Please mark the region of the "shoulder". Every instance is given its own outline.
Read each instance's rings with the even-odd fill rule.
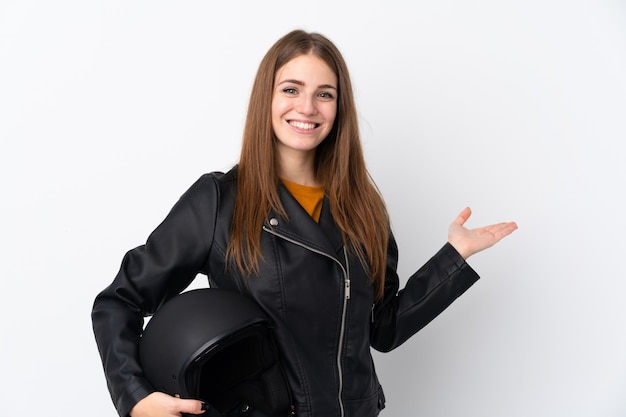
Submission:
[[[205,192],[212,189],[221,189],[225,187],[232,187],[236,185],[237,179],[237,165],[226,172],[218,171],[214,171],[202,174],[192,185],[187,192]]]
[[[209,184],[214,184],[219,186],[226,185],[224,186],[232,185],[236,184],[237,178],[237,166],[235,166],[226,172],[218,171],[214,171],[203,174],[199,178],[194,185],[201,186],[206,186]]]
[[[237,168],[236,166],[226,172],[215,171],[202,174],[187,190],[181,197],[180,201],[189,203],[195,206],[208,206],[215,209],[219,206],[233,199],[236,193],[237,175]]]

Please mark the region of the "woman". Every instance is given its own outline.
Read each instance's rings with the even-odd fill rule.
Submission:
[[[272,320],[298,416],[315,417],[342,416],[375,417],[384,406],[384,397],[371,360],[370,346],[383,352],[396,348],[435,317],[479,278],[465,261],[470,255],[489,247],[518,228],[514,223],[501,223],[471,231],[463,227],[471,212],[465,208],[449,227],[448,242],[408,282],[401,292],[396,271],[398,253],[382,198],[368,176],[361,147],[351,84],[345,62],[334,44],[321,35],[297,30],[285,35],[272,46],[260,64],[251,94],[239,164],[228,172],[205,174],[186,192],[144,244],[128,252],[113,283],[96,297],[92,314],[94,330],[112,397],[120,416],[177,416],[181,413],[202,414],[202,404],[199,400],[175,398],[154,390],[143,376],[135,351],[144,316],[153,314],[164,301],[182,292],[199,272],[207,275],[211,286],[236,290],[257,302]]]

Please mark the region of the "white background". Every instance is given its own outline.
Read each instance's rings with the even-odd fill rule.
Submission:
[[[353,78],[369,168],[387,201],[400,247],[400,271],[404,280],[444,243],[449,222],[468,204],[474,211],[470,228],[508,219],[517,221],[520,229],[497,246],[469,260],[483,278],[429,326],[396,351],[374,355],[388,401],[384,416],[474,417],[626,416],[626,312],[624,192],[626,175],[622,154],[626,137],[626,4],[621,0],[431,1],[250,1],[246,2],[170,1],[1,0],[0,5],[0,242],[0,415],[114,416],[91,329],[90,312],[94,296],[113,279],[125,251],[142,243],[186,188],[204,172],[228,169],[238,158],[242,126],[252,80],[262,55],[277,38],[294,28],[318,31],[330,37],[344,53]]]

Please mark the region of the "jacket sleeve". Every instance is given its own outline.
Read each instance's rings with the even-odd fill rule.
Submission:
[[[213,176],[206,174],[193,184],[181,197],[161,224],[151,233],[145,244],[129,251],[124,257],[119,271],[112,283],[95,297],[91,316],[95,338],[102,361],[108,387],[115,406],[120,416],[126,416],[138,401],[155,390],[143,376],[137,353],[137,343],[143,329],[144,317],[152,314],[168,299],[176,295],[186,288],[199,272],[209,273],[201,270],[211,246],[218,201],[217,187]]]
[[[387,272],[385,280],[384,298],[374,305],[370,337],[371,346],[378,351],[387,352],[399,346],[425,326],[442,312],[480,278],[465,261],[452,245],[446,243],[429,261],[410,277],[403,289],[399,291],[399,281],[397,271],[398,250],[395,240],[391,234],[388,252]]]

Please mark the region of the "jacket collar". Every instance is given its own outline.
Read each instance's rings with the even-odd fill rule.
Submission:
[[[279,196],[286,212],[288,213],[289,219],[284,218],[272,210],[265,222],[265,227],[290,239],[302,244],[331,255],[336,256],[343,247],[343,243],[340,232],[335,223],[331,215],[328,201],[325,197],[322,207],[319,223],[316,223],[281,182],[278,187]]]

